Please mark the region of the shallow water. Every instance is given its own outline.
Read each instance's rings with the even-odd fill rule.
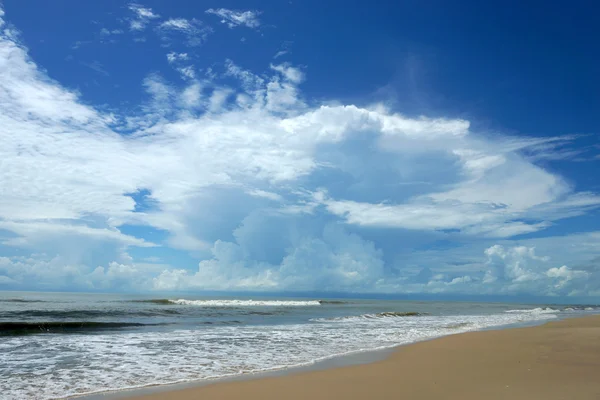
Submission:
[[[373,300],[238,298],[155,298],[144,296],[90,294],[6,293],[0,295],[0,399],[48,399],[160,384],[165,384],[238,375],[305,365],[336,356],[386,348],[445,335],[506,325],[551,320],[560,315],[578,315],[596,311],[596,307],[566,306],[556,307],[490,303],[391,301]]]

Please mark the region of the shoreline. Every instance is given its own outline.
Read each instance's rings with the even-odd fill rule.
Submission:
[[[70,398],[85,400],[105,400],[120,399],[143,400],[157,400],[167,396],[174,399],[179,399],[179,395],[186,396],[190,393],[208,387],[236,385],[246,382],[267,382],[273,379],[282,379],[316,373],[327,373],[355,367],[364,368],[383,363],[394,357],[405,348],[411,348],[433,342],[443,341],[449,338],[508,331],[535,329],[564,321],[576,321],[589,318],[598,318],[600,327],[600,316],[589,315],[587,316],[565,317],[548,321],[534,321],[486,328],[482,330],[463,332],[427,339],[411,343],[401,344],[387,348],[361,351],[353,354],[338,355],[306,365],[287,367],[252,373],[207,379],[189,381],[163,385],[156,385],[84,395]]]
[[[294,399],[307,399],[346,398],[351,399],[378,398],[443,399],[542,399],[546,400],[573,399],[600,399],[600,382],[597,378],[600,364],[600,316],[594,315],[551,321],[539,326],[460,333],[394,348],[385,359],[370,363],[285,374],[275,376],[212,382],[183,389],[154,391],[148,394],[137,395],[132,392],[123,392],[120,397],[132,400],[155,400],[167,398],[176,400],[241,398],[266,400],[283,398]]]
[[[363,350],[347,354],[338,354],[306,364],[289,366],[277,367],[267,370],[210,378],[198,379],[176,383],[150,385],[134,388],[86,394],[63,398],[57,400],[103,400],[136,399],[143,396],[163,393],[176,392],[182,390],[220,384],[286,376],[316,371],[323,371],[351,366],[372,364],[386,359],[399,347],[412,345],[420,342],[413,342],[384,348]],[[436,340],[446,336],[421,340],[423,341]],[[451,335],[459,335],[463,333],[456,333]]]

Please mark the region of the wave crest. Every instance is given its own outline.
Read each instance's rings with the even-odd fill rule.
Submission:
[[[538,314],[549,314],[560,313],[560,310],[555,309],[548,307],[544,308],[538,307],[539,308],[529,309],[522,309],[508,310],[504,312],[507,313],[519,313]]]
[[[204,307],[294,307],[315,306],[319,306],[322,304],[317,300],[300,301],[284,300],[195,300],[179,299],[177,300],[169,300],[170,304],[197,306]]]
[[[364,314],[356,316],[330,317],[332,318],[318,318],[310,319],[310,321],[315,322],[336,322],[347,321],[370,320],[378,320],[391,318],[412,317],[416,317],[426,315],[428,315],[424,313],[414,312],[396,312],[393,311],[389,312],[385,312],[370,314]]]
[[[176,299],[144,299],[142,300],[128,300],[128,302],[139,303],[147,303],[161,305],[197,305],[217,307],[220,306],[224,307],[235,306],[302,306],[325,305],[333,305],[352,304],[348,301],[338,300],[308,300],[304,301],[296,300],[217,300],[198,300]]]

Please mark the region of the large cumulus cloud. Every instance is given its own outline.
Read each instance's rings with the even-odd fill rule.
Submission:
[[[594,294],[595,286],[583,283],[597,277],[594,273],[552,262],[555,256],[537,255],[531,248],[495,243],[522,234],[540,232],[566,218],[582,215],[600,204],[597,194],[578,191],[560,175],[535,164],[524,152],[551,152],[555,144],[569,142],[569,138],[526,138],[473,131],[468,120],[449,117],[408,116],[379,104],[318,103],[302,96],[301,87],[306,71],[288,63],[266,64],[263,73],[250,72],[230,59],[203,77],[187,72],[181,82],[171,82],[156,72],[139,79],[147,98],[135,112],[107,113],[83,102],[77,93],[52,80],[29,56],[26,48],[18,39],[18,32],[4,23],[0,40],[0,241],[5,257],[0,265],[0,284],[4,287],[35,287],[31,278],[40,279],[38,287],[142,290],[217,289],[221,290],[434,291],[565,294]],[[471,266],[440,272],[440,264],[410,258],[418,239],[419,245],[435,249],[441,240],[455,241],[454,248],[436,248],[451,253],[462,243],[472,243]],[[184,265],[142,262],[143,250],[157,247],[186,253],[198,261]],[[18,249],[36,256],[15,255]],[[148,232],[160,232],[154,239]]]

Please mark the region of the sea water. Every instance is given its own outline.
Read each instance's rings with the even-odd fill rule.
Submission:
[[[456,333],[517,324],[541,322],[554,319],[559,315],[597,312],[596,306],[541,306],[489,303],[397,301],[385,300],[250,298],[205,298],[192,296],[164,298],[107,294],[83,294],[0,292],[0,399],[51,399],[150,386],[220,378],[307,365],[336,356],[387,348]]]

